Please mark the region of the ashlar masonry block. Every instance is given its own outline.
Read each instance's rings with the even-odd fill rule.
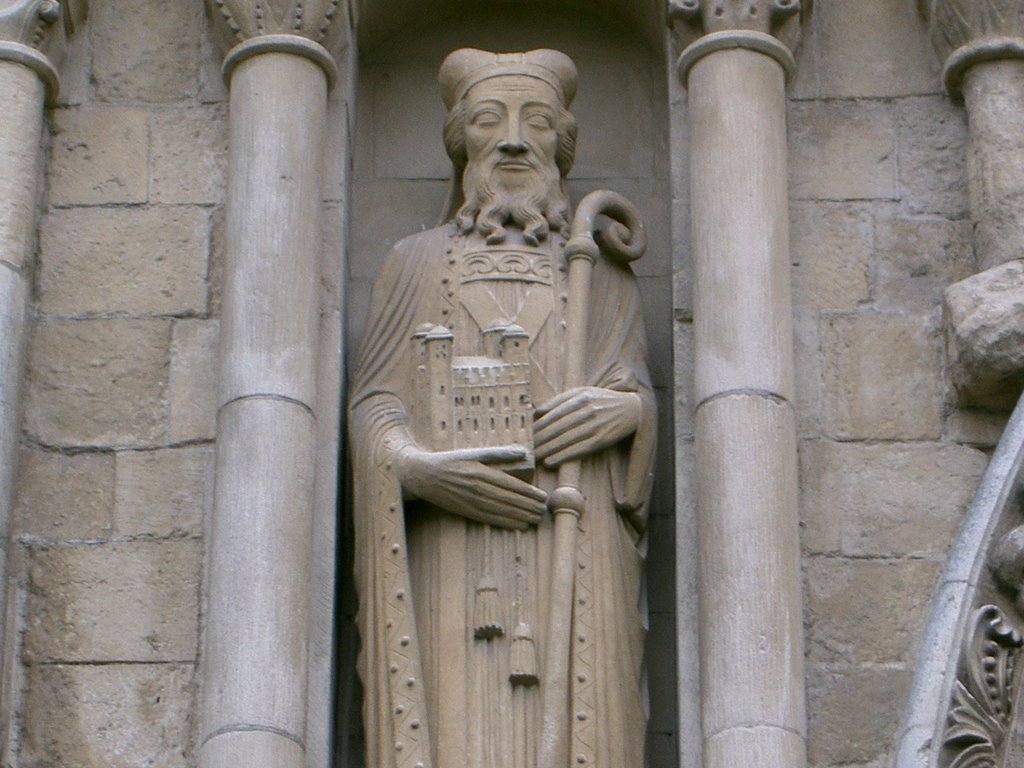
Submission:
[[[202,542],[192,539],[33,547],[31,554],[30,592],[23,658],[30,662],[127,662],[194,661],[198,630],[198,584],[202,550]]]

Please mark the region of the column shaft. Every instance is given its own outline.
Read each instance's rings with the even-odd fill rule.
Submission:
[[[979,271],[1022,257],[1019,246],[1024,240],[1024,133],[1020,126],[1020,117],[1024,112],[1024,58],[979,62],[968,69],[963,78],[963,95],[968,113],[969,127],[968,171],[972,217],[975,222],[975,246]]]
[[[218,417],[215,497],[208,556],[208,616],[203,649],[203,698],[200,767],[236,766],[239,754],[251,768],[298,768],[304,766],[314,477],[316,366],[319,324],[318,287],[321,244],[323,139],[326,119],[327,80],[323,68],[309,59],[288,53],[268,52],[245,59],[233,70],[230,87],[230,151],[224,293],[221,339],[221,407]],[[293,744],[271,750],[259,747],[268,737]]]
[[[689,95],[692,239],[695,279],[697,501],[700,549],[702,694],[705,767],[732,768],[737,765],[796,768],[805,765],[805,723],[795,422],[793,410],[792,317],[789,270],[787,163],[784,69],[775,57],[740,46],[708,53],[693,63],[688,76]]]
[[[0,60],[0,102],[5,110],[0,123],[0,586],[0,635],[2,630],[7,591],[6,557],[13,500],[14,481],[19,439],[19,396],[23,367],[26,332],[26,312],[30,289],[28,266],[31,261],[36,235],[36,205],[41,162],[41,140],[44,93],[44,85],[35,71],[21,64]],[[0,636],[0,649],[4,639]]]

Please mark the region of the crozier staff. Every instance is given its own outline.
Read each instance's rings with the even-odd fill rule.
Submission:
[[[354,470],[364,705],[369,765],[487,768],[536,768],[541,726],[539,670],[544,663],[554,524],[545,507],[559,465],[578,459],[586,509],[578,524],[578,557],[565,697],[565,745],[560,764],[642,767],[645,721],[641,689],[643,619],[639,611],[642,558],[638,545],[644,531],[654,447],[654,400],[649,381],[639,293],[631,270],[602,257],[594,262],[583,368],[585,385],[565,390],[565,248],[570,212],[565,180],[575,153],[576,125],[568,109],[576,90],[576,70],[570,58],[551,50],[506,55],[466,49],[451,53],[440,70],[442,93],[449,112],[443,137],[454,169],[449,223],[399,242],[389,254],[374,285],[367,335],[359,360],[350,404]],[[478,627],[482,600],[491,619],[485,632]],[[531,429],[514,431],[538,403]]]

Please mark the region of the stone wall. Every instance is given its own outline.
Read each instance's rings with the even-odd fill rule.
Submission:
[[[90,19],[72,43],[59,104],[49,110],[46,186],[41,208],[10,577],[4,673],[5,764],[19,768],[51,766],[187,766],[194,756],[197,650],[202,625],[204,527],[211,501],[227,95],[200,2],[93,0]],[[799,54],[789,113],[794,288],[808,670],[809,763],[815,767],[884,765],[893,744],[935,579],[1002,426],[1002,418],[957,409],[947,381],[941,318],[942,289],[975,271],[967,206],[964,111],[942,93],[937,61],[912,0],[819,0]],[[639,203],[651,228],[652,250],[640,266],[662,421],[658,489],[650,543],[648,664],[652,707],[649,742],[651,768],[692,768],[698,732],[692,490],[692,277],[688,260],[685,101],[669,56],[646,32],[601,11],[588,21],[517,10],[508,18],[524,22],[511,37],[477,17],[438,27],[416,20],[410,36],[369,41],[332,95],[328,129],[323,310],[326,328],[339,330],[342,286],[347,283],[347,336],[353,347],[361,335],[368,282],[391,241],[437,221],[448,170],[439,138],[443,112],[432,81],[443,52],[460,45],[562,48],[579,58],[581,149],[572,189],[575,198],[600,185],[619,190]],[[354,745],[351,625],[340,622],[341,754]],[[351,255],[345,272],[337,270],[347,242]],[[339,612],[352,616],[348,590]],[[354,168],[344,162],[352,135]]]

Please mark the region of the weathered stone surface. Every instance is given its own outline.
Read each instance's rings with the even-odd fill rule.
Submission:
[[[202,439],[214,439],[216,428],[219,322],[215,320],[177,320],[174,324],[172,335],[169,389],[170,413],[170,438],[172,442],[178,442]]]
[[[191,661],[195,658],[198,629],[198,583],[202,552],[201,541],[181,539],[166,541],[142,541],[108,544],[87,544],[33,547],[31,558],[31,584],[24,652],[25,659],[33,663],[52,661],[84,662],[151,661]]]
[[[998,410],[1008,410],[1014,406],[1024,384],[1024,260],[1016,260],[988,269],[947,288],[945,299],[951,378],[963,403]]]
[[[140,109],[96,108],[55,109],[52,120],[52,149],[49,180],[49,199],[52,204],[73,204],[138,203],[146,201],[148,192],[147,184],[149,139],[146,112]]]
[[[970,134],[968,165],[972,214],[976,222],[975,239],[979,268],[984,269],[1021,257],[1021,243],[1024,236],[1024,139],[1019,128],[1020,115],[1024,109],[1024,61],[1016,59],[979,63],[968,70],[964,84],[964,100],[969,119]]]
[[[151,165],[152,201],[160,203],[196,203],[207,204],[223,202],[227,152],[227,105],[217,104],[190,108],[162,110],[153,114],[151,126],[152,152]]]
[[[696,404],[693,400],[694,362],[694,351],[693,324],[688,322],[675,322],[674,327],[674,336],[673,340],[674,352],[673,358],[674,364],[674,425],[677,440],[692,439],[694,431],[694,421]]]
[[[966,170],[966,150],[967,136],[966,115],[962,109],[944,96],[907,99],[900,103],[899,118],[899,194],[904,206],[910,211],[917,213],[940,213],[952,217],[962,217],[967,214],[969,203]]]
[[[818,313],[806,310],[794,312],[794,372],[795,385],[794,406],[797,422],[797,437],[821,435],[822,430],[822,408],[823,396],[820,321]]]
[[[30,670],[22,720],[24,724],[19,764],[25,768],[140,768],[169,768],[190,764],[191,738],[190,732],[191,708],[194,684],[192,664],[120,665],[41,665]]]
[[[79,316],[121,312],[135,314],[196,314],[205,312],[207,303],[206,271],[207,267],[206,212],[198,208],[185,207],[162,208],[126,208],[110,209],[88,208],[61,209],[52,211],[42,228],[39,288],[43,312],[50,315]]]
[[[896,120],[893,113],[876,102],[831,102],[797,103],[790,106],[789,116],[790,188],[793,199],[818,199],[839,200],[862,199],[894,199],[897,195],[896,168]]]
[[[887,97],[940,92],[939,65],[927,40],[925,25],[912,2],[894,2],[890,0],[858,0],[854,2],[823,3],[816,6],[812,19],[818,48],[818,70],[821,97]]]
[[[934,217],[894,218],[880,218],[876,225],[874,273],[872,296],[874,305],[883,309],[902,311],[929,311],[941,303],[943,292],[948,285],[973,273],[974,256],[971,241],[971,226],[969,221],[955,221]]]
[[[114,456],[110,453],[87,453],[70,455],[23,448],[18,465],[15,508],[17,519],[13,533],[52,539],[95,539],[110,536],[114,493]]]
[[[802,517],[805,525],[804,546],[814,552],[837,552],[859,556],[943,555],[954,538],[987,464],[985,453],[965,446],[928,443],[905,443],[861,444],[814,440],[801,443]]]
[[[868,763],[883,758],[896,737],[901,714],[906,703],[912,674],[904,669],[889,667],[867,667],[842,670],[819,664],[812,664],[809,669],[808,690],[809,731],[808,746],[808,761],[810,765],[827,766]]]
[[[25,426],[29,434],[46,445],[85,446],[150,445],[163,442],[166,431],[165,399],[170,337],[170,320],[113,320],[61,321],[50,320],[37,323],[30,341]]]
[[[885,664],[908,661],[917,651],[920,629],[926,618],[932,595],[941,567],[940,563],[926,560],[839,559],[815,557],[810,560],[806,574],[807,607],[811,618],[809,633],[809,656],[812,661],[835,662],[859,662]]]
[[[791,208],[791,251],[794,306],[798,309],[805,307],[821,310],[852,310],[869,300],[869,268],[871,257],[872,219],[866,212],[836,205],[804,204]]]
[[[936,439],[941,433],[941,395],[940,340],[934,317],[926,315],[905,316],[873,314],[827,317],[823,322],[822,344],[825,361],[825,426],[828,434],[838,438],[895,439]]]
[[[93,0],[89,28],[93,46],[92,79],[95,97],[100,101],[171,102],[182,100],[194,95],[198,88],[198,45],[201,13],[190,3],[168,3],[150,0]]]
[[[179,534],[197,534],[201,532],[203,517],[212,493],[212,448],[204,446],[148,451],[123,451],[117,453],[114,522],[116,533],[121,536],[149,535],[164,536]]]

